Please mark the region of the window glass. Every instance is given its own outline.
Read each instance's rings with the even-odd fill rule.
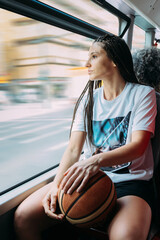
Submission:
[[[134,25],[133,33],[132,48],[132,52],[133,52],[139,49],[143,49],[145,46],[145,31],[138,27],[139,26]]]
[[[0,9],[0,74],[0,150],[1,154],[0,161],[0,193],[9,188],[54,166],[59,163],[68,142],[73,109],[75,101],[80,94],[88,80],[88,75],[85,67],[85,63],[88,57],[88,50],[92,40],[76,34],[10,12]]]
[[[67,13],[73,16],[81,19],[100,28],[101,28],[116,35],[118,35],[119,27],[119,23],[118,18],[93,2],[89,0],[75,0],[77,1],[69,0],[54,0],[56,1],[50,0],[41,0],[42,3],[49,5]]]

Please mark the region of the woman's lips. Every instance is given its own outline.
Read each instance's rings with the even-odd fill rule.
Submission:
[[[92,74],[93,70],[88,70],[88,73],[89,75]]]

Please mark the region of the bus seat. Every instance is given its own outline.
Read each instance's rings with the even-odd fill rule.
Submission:
[[[154,184],[155,198],[155,204],[156,202],[155,211],[156,209],[154,216],[154,220],[160,224],[160,208],[159,204],[160,196],[160,160],[160,93],[156,93],[157,107],[157,112],[155,128],[155,134],[151,141],[152,145],[153,156],[154,160],[154,173],[153,180]]]
[[[160,93],[156,93],[157,105],[157,114],[156,118],[155,133],[154,138],[152,140],[152,146],[154,161],[154,172],[156,175],[156,171],[157,172],[160,160]]]

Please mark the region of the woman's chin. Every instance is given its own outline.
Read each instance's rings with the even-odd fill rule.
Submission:
[[[100,80],[92,77],[91,77],[88,79],[91,81],[95,81]]]

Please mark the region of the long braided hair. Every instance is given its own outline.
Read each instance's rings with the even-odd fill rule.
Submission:
[[[132,56],[130,51],[127,45],[124,40],[119,37],[112,35],[107,34],[105,35],[100,37],[93,42],[94,43],[99,43],[104,50],[105,50],[107,55],[116,65],[121,75],[125,81],[125,82],[138,83],[138,81],[136,77],[133,69],[133,65]],[[74,109],[73,117],[71,126],[70,135],[72,128],[73,124],[76,114],[78,108],[81,101],[86,93],[87,93],[87,98],[85,102],[84,111],[84,125],[88,135],[88,139],[90,144],[94,145],[93,136],[92,120],[93,118],[93,106],[94,102],[93,95],[93,90],[101,85],[101,80],[95,81],[95,85],[93,81],[89,80],[86,85],[83,91],[78,99]]]

